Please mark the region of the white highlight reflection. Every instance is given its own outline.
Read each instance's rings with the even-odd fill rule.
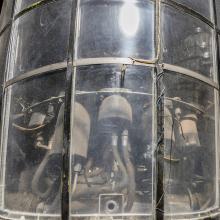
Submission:
[[[127,37],[133,37],[136,33],[139,27],[140,18],[138,9],[135,5],[135,3],[129,2],[124,2],[126,3],[122,6],[119,19],[119,24],[122,31]]]

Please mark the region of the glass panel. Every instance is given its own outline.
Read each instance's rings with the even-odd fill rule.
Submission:
[[[148,0],[127,1],[117,0],[110,1],[106,0],[101,1],[97,0],[82,0],[80,6],[80,27],[78,39],[78,47],[77,51],[78,58],[101,57],[131,57],[147,59],[151,59],[155,56],[154,47],[154,4]]]
[[[187,14],[182,13],[172,8],[167,6],[163,6],[162,23],[163,45],[163,60],[167,63],[176,65],[198,72],[207,77],[213,78],[213,58],[214,54],[212,50],[213,44],[213,32],[211,28],[207,25],[201,21]]]
[[[3,87],[2,86],[4,79],[4,74],[6,70],[6,64],[7,52],[9,39],[10,33],[10,29],[9,29],[5,30],[5,31],[1,37],[0,35],[0,86],[1,84],[0,89],[1,97],[2,95],[2,91]]]
[[[4,76],[6,69],[6,63],[7,53],[9,37],[10,33],[10,29],[7,29],[0,37],[0,111],[1,109],[0,118],[0,125],[2,125],[2,106],[3,94]],[[0,129],[0,133],[2,129],[2,127],[1,126]],[[0,140],[1,142],[1,138],[0,136]]]
[[[42,66],[64,61],[66,58],[68,42],[69,33],[70,13],[71,9],[70,4],[70,0],[66,1],[59,1],[44,6],[36,9],[28,13],[21,17],[14,23],[13,28],[13,37],[11,37],[11,42],[12,48],[10,52],[11,53],[11,57],[9,61],[11,65],[9,66],[11,67],[8,78],[11,78],[18,75]]]
[[[205,17],[211,20],[213,20],[213,7],[212,0],[173,0],[184,5],[199,13]]]
[[[23,215],[32,215],[38,213],[40,216],[46,214],[59,214],[61,209],[60,204],[62,153],[63,136],[64,92],[65,74],[60,72],[20,82],[12,86],[7,89],[7,97],[5,119],[10,118],[5,122],[4,131],[4,136],[3,149],[1,153],[1,171],[3,172],[1,176],[1,184],[3,188],[1,200],[3,199],[1,209],[2,213],[6,213],[19,215],[21,220]]]
[[[16,13],[18,13],[25,9],[26,8],[36,3],[42,2],[38,0],[16,0]],[[54,2],[55,1],[51,0],[51,2],[49,2],[49,4]],[[48,3],[48,0],[47,1]]]
[[[199,81],[178,75],[173,73],[167,72],[165,76],[166,99],[164,111],[165,133],[164,163],[165,171],[164,191],[165,207],[165,212],[172,214],[182,214],[185,218],[189,219],[186,213],[192,214],[207,211],[216,207],[216,202],[218,197],[216,187],[218,177],[216,175],[216,158],[217,154],[216,150],[215,133],[215,116],[214,89]]]
[[[219,29],[220,27],[220,1],[215,1],[216,11],[217,21],[217,25]]]
[[[80,217],[87,216],[88,220],[92,219],[92,215],[101,215],[105,219],[109,216],[133,216],[132,219],[143,219],[152,214],[152,183],[153,179],[152,166],[152,80],[151,76],[152,70],[146,67],[115,65],[93,65],[91,66],[79,67],[76,71],[76,89],[72,138],[72,165],[71,169],[72,181],[71,213]]]
[[[13,1],[9,0],[11,1],[6,1],[6,0],[3,2],[2,9],[0,9],[0,32],[4,27],[8,22],[9,22],[12,17],[13,7]]]
[[[218,33],[218,45],[217,43],[218,49],[218,63],[219,65],[220,63],[220,36]],[[220,83],[220,66],[218,65],[218,70],[217,68],[218,72],[218,80]]]

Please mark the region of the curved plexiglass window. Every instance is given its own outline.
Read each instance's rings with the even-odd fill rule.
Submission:
[[[49,1],[47,0],[47,3],[46,1],[32,0],[15,0],[15,13],[18,13],[25,9],[29,8],[27,7],[32,7],[34,6],[35,8],[35,5],[38,5],[44,2],[47,4],[49,3],[50,4],[53,0],[50,1],[50,0]]]
[[[0,17],[0,31],[4,30],[3,29],[8,23],[9,22],[13,15],[12,12],[13,14],[13,1],[4,1],[2,7]]]
[[[9,39],[10,34],[10,30],[7,29],[2,35],[0,38],[0,81],[1,85],[3,85],[4,77],[5,77],[6,65],[7,56],[4,54],[7,54]],[[2,90],[2,87],[1,88]]]
[[[12,27],[12,31],[13,35],[10,40],[11,47],[11,51],[9,51],[11,56],[9,61],[10,63],[10,69],[8,75],[8,79],[14,77],[31,70],[47,65],[60,62],[66,60],[67,54],[68,39],[69,35],[70,17],[71,12],[70,9],[70,0],[66,1],[58,1],[52,4],[45,5],[41,7],[37,8],[17,19],[14,23]]]
[[[217,23],[218,29],[220,26],[220,12],[219,14],[220,8],[220,2],[218,1],[215,2],[216,10]]]
[[[153,59],[155,55],[154,48],[154,3],[147,0],[130,1],[116,0],[110,1],[106,0],[102,1],[96,0],[82,0],[80,4],[79,28],[79,32],[77,38],[77,58],[109,57],[132,57],[146,59]]]
[[[5,112],[6,120],[3,133],[5,138],[2,145],[1,154],[1,208],[8,211],[4,213],[4,217],[8,217],[15,218],[16,214],[21,217],[28,215],[27,219],[31,219],[31,215],[39,216],[49,215],[59,216],[61,211],[61,176],[62,162],[63,130],[64,100],[64,73],[60,72],[46,76],[43,76],[37,79],[32,79],[21,82],[9,87],[6,91],[7,95]]]
[[[217,151],[216,146],[215,108],[215,100],[214,89],[199,81],[181,76],[176,73],[166,72],[164,81],[166,90],[166,94],[164,110],[165,137],[164,160],[164,188],[165,214],[172,214],[181,215],[187,218],[187,214],[192,214],[198,212],[202,212],[216,208],[218,203],[218,195],[216,198],[218,176],[216,168],[217,163],[216,158]],[[176,219],[174,217],[170,219]]]
[[[208,25],[196,18],[195,18],[188,14],[185,14],[173,8],[163,5],[162,12],[162,37],[163,61],[167,63],[177,65],[199,73],[209,78],[213,78],[213,60],[214,60],[213,31]]]
[[[213,13],[214,9],[211,0],[169,0],[164,1],[142,0],[18,0],[12,1],[5,0],[3,13],[0,19],[0,30],[14,16],[0,37],[0,82],[4,91],[3,95],[0,158],[0,218],[22,220],[104,220],[161,220],[160,215],[167,220],[202,219],[219,214],[219,162],[217,148],[219,144],[218,118],[219,94],[217,82],[216,49],[216,32]],[[28,10],[22,10],[32,5]]]
[[[132,218],[139,219],[152,215],[152,198],[153,194],[152,189],[153,185],[152,158],[153,145],[152,136],[152,69],[146,67],[115,65],[93,65],[86,67],[78,67],[76,70],[76,91],[74,107],[74,126],[72,132],[72,154],[71,173],[72,177],[71,212],[73,216],[90,216],[94,214],[98,215],[125,216],[135,216]]]
[[[176,2],[188,7],[189,8],[199,13],[203,16],[209,19],[209,20],[213,20],[213,15],[214,13],[213,8],[213,4],[212,0],[173,0]]]

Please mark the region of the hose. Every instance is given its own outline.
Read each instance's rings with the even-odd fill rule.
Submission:
[[[50,194],[53,187],[52,186],[48,186],[46,191],[42,192],[38,187],[42,185],[41,181],[45,171],[47,168],[53,161],[58,164],[59,159],[60,161],[60,156],[59,154],[55,155],[56,154],[50,155],[51,154],[46,154],[45,158],[39,166],[35,174],[34,175],[32,182],[32,191],[41,198],[43,199],[48,198],[48,197]],[[53,185],[56,184],[54,181]]]
[[[136,186],[135,179],[135,172],[134,167],[130,159],[129,150],[129,146],[130,146],[128,138],[128,132],[129,131],[125,130],[122,135],[122,150],[124,162],[126,167],[129,181],[128,184],[128,194],[127,203],[125,209],[125,211],[130,211],[132,207],[134,202]]]
[[[122,173],[122,180],[118,183],[117,183],[113,189],[112,184],[106,184],[106,185],[102,187],[98,186],[87,188],[82,190],[78,189],[76,191],[73,195],[73,200],[75,200],[85,195],[88,197],[93,195],[100,194],[110,193],[119,192],[126,188],[128,184],[128,178],[127,171],[120,157],[117,145],[118,140],[118,136],[116,135],[112,135],[112,147],[114,158],[118,165]]]
[[[62,155],[61,150],[62,152],[63,138],[63,122],[64,108],[64,104],[62,104],[60,108],[55,127],[55,130],[50,141],[51,144],[52,142],[51,149],[51,150],[46,153],[44,158],[42,162],[40,164],[35,173],[31,184],[32,188],[32,191],[37,195],[44,199],[49,197],[54,185],[58,184],[55,182],[53,182],[52,185],[48,185],[46,190],[43,193],[40,189],[40,186],[42,186],[42,182],[41,182],[44,178],[45,171],[49,168],[53,167],[53,172],[57,171],[57,177],[59,177],[61,173],[60,168],[61,170],[62,160]],[[56,166],[57,168],[58,166],[58,170],[54,170]]]
[[[48,213],[56,213],[60,211],[58,211],[61,204],[61,183],[60,186],[56,196],[51,205],[48,205],[47,210]]]
[[[47,125],[45,124],[32,128],[26,128],[16,124],[17,123],[13,123],[12,126],[21,131],[28,132],[32,132],[43,128]]]
[[[114,157],[122,173],[122,181],[118,184],[117,188],[119,189],[120,192],[128,183],[128,179],[129,180],[126,168],[124,165],[122,160],[121,159],[117,146],[118,137],[115,135],[116,136],[112,136],[113,142],[113,147],[112,145],[113,153]]]

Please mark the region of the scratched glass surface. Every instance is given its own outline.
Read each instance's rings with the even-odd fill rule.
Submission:
[[[214,10],[213,5],[213,1],[211,0],[173,0],[176,1],[178,3],[180,3],[185,6],[186,6],[191,9],[199,13],[208,19],[212,21],[213,21],[213,14]]]
[[[216,1],[215,5],[216,3],[216,11],[217,21],[217,25],[219,29],[220,27],[220,1]]]
[[[9,39],[10,34],[10,30],[8,28],[2,35],[0,38],[0,86],[1,84],[2,85],[4,80],[4,76],[6,69],[7,65],[6,64],[7,54]],[[0,89],[1,93],[3,88],[3,87],[1,86]],[[2,97],[2,94],[1,95]]]
[[[59,1],[37,8],[17,19],[12,28],[12,32],[13,34],[10,40],[11,47],[10,52],[11,56],[9,58],[10,69],[8,72],[8,79],[21,74],[28,71],[38,68],[42,66],[64,61],[67,56],[67,50],[69,33],[71,12],[70,1]]]
[[[1,13],[0,16],[0,31],[4,28],[7,23],[8,25],[8,23],[12,17],[13,7],[13,1],[4,1],[2,7],[2,8],[0,12]]]
[[[74,215],[88,215],[87,220],[92,220],[92,215],[104,216],[104,220],[109,218],[106,216],[115,216],[126,215],[130,218],[138,220],[145,219],[147,215],[152,215],[152,207],[153,195],[152,188],[153,180],[152,153],[153,149],[152,128],[152,69],[148,67],[127,65],[126,67],[119,64],[117,65],[95,65],[78,67],[76,71],[76,88],[74,109],[74,119],[75,123],[72,132],[72,149],[71,176],[72,180],[71,191],[71,213]]]
[[[207,85],[195,79],[185,77],[177,73],[167,72],[164,77],[165,91],[164,122],[164,136],[165,140],[164,155],[164,187],[165,213],[170,214],[176,213],[184,215],[184,219],[190,219],[185,213],[192,214],[198,212],[205,212],[216,207],[217,203],[217,180],[216,159],[217,149],[216,144],[216,139],[214,89]]]
[[[4,205],[4,210],[8,211],[3,213],[7,217],[7,212],[12,213],[13,219],[23,219],[23,215],[27,215],[26,219],[32,219],[30,213],[34,214],[38,213],[39,215],[48,214],[54,214],[59,215],[61,211],[61,183],[63,132],[64,98],[65,93],[64,80],[65,76],[64,72],[59,72],[27,80],[15,84],[7,88],[6,93],[7,101],[7,105],[5,117],[4,143],[1,155],[1,166],[0,179],[2,186],[0,203]],[[34,219],[41,219],[36,216]]]
[[[126,1],[120,0],[111,0],[113,1],[105,0],[101,1],[97,0],[82,0],[80,3],[80,10],[79,31],[77,49],[77,58],[110,57],[130,57],[146,59],[153,59],[155,55],[154,42],[154,30],[155,26],[154,15],[155,15],[153,2],[148,0]]]
[[[39,0],[15,0],[15,14],[20,12],[25,9],[30,8],[34,9],[36,6],[41,5],[44,1],[46,4],[50,4],[54,2],[53,0],[45,0],[47,1],[43,0],[45,1]]]
[[[172,64],[192,70],[201,74],[209,78],[213,79],[214,54],[213,51],[214,40],[213,35],[213,30],[206,24],[200,20],[191,16],[191,15],[181,12],[168,6],[163,6],[162,11],[162,43],[163,61],[166,63]]]

